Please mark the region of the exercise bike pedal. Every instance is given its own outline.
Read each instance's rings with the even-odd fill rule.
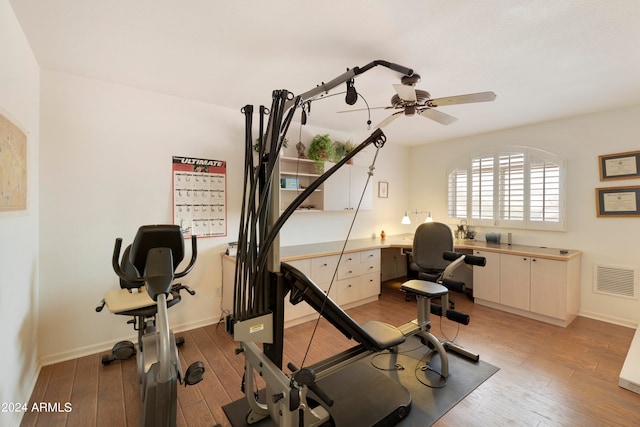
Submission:
[[[204,364],[200,361],[196,361],[191,364],[186,371],[184,381],[185,386],[190,385],[194,385],[202,381],[204,374],[205,369]]]
[[[102,364],[107,365],[116,360],[126,360],[131,358],[136,355],[136,350],[134,344],[130,341],[120,341],[113,346],[111,354],[105,355],[102,358]]]

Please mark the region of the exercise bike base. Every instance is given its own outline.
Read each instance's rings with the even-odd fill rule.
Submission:
[[[136,350],[134,344],[130,341],[120,341],[113,346],[111,354],[104,355],[101,360],[103,365],[107,365],[114,361],[119,360],[128,360],[136,355]]]

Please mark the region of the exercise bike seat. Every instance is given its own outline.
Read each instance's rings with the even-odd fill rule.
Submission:
[[[148,294],[145,286],[141,283],[130,282],[120,278],[120,289],[115,289],[107,293],[104,298],[104,301],[111,313],[129,316],[138,316],[149,317],[155,315],[157,311],[156,303]],[[132,245],[128,245],[124,251],[122,259],[120,264],[123,271],[131,276],[139,276],[138,271],[131,262],[130,256]],[[181,301],[180,292],[172,290],[167,297],[167,309]]]
[[[144,286],[134,291],[127,289],[115,289],[105,294],[104,300],[111,313],[130,316],[150,316],[156,313],[157,310],[156,303],[148,294]],[[170,307],[178,303],[181,298],[172,292],[167,298],[167,305]]]

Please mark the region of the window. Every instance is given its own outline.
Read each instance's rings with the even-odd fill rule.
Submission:
[[[474,157],[448,172],[448,214],[450,218],[465,219],[471,224],[476,225],[519,227],[564,230],[563,181],[564,161],[558,157],[535,149],[518,147],[501,149],[493,153]]]

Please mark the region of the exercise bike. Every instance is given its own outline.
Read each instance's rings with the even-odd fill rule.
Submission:
[[[200,361],[192,363],[183,377],[177,349],[184,341],[175,339],[168,322],[168,308],[180,301],[180,291],[185,290],[192,296],[195,292],[183,284],[173,284],[173,279],[186,276],[192,269],[197,257],[197,236],[191,236],[192,252],[189,264],[183,271],[175,274],[175,269],[184,257],[184,237],[178,225],[147,225],[139,228],[133,243],[126,248],[120,262],[121,238],[116,239],[112,261],[113,269],[119,277],[122,289],[108,293],[96,311],[101,311],[105,303],[114,314],[134,316],[130,322],[138,332],[137,368],[139,377],[142,405],[141,426],[176,426],[177,384],[194,385],[203,380],[204,366]],[[133,357],[137,353],[132,342],[122,341],[115,345],[111,354],[103,357],[102,363],[106,365],[115,360],[121,360]]]

